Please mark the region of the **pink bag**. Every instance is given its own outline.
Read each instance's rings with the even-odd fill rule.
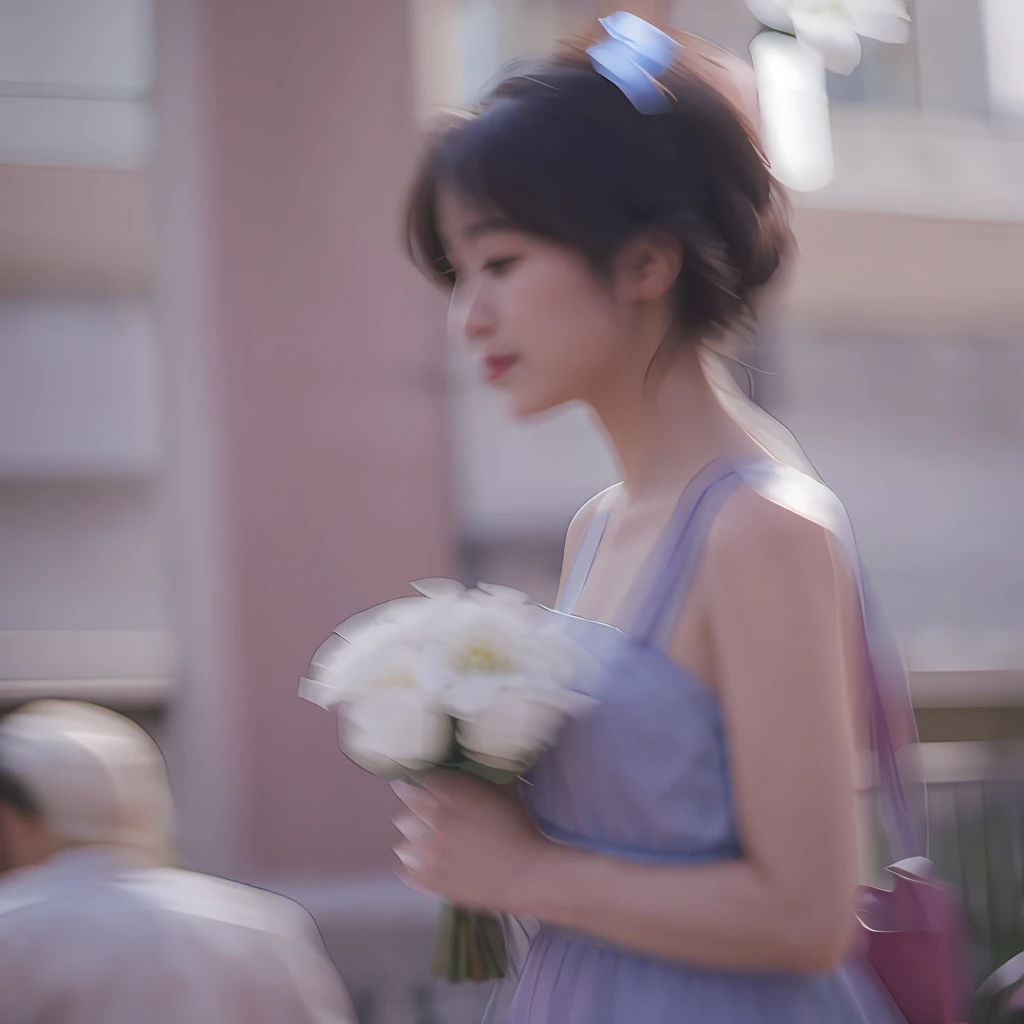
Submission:
[[[915,783],[921,799],[913,817],[908,806],[908,795],[915,796],[915,787],[905,786],[900,777],[893,734],[894,696],[898,694],[897,680],[878,678],[886,662],[876,647],[869,674],[872,742],[877,763],[880,800],[890,846],[902,858],[887,869],[893,879],[892,891],[862,886],[857,916],[864,931],[866,957],[908,1024],[957,1024],[966,1020],[969,1001],[968,954],[961,903],[955,890],[940,878],[934,864],[923,854],[927,846],[926,810],[921,782]],[[868,612],[873,610],[868,602],[865,618],[870,623]],[[884,684],[888,683],[889,704],[886,700]]]
[[[891,891],[863,886],[857,915],[866,935],[866,957],[909,1024],[955,1024],[966,1019],[965,1007],[968,984],[960,902],[954,890],[939,878],[931,861],[923,857],[910,857],[889,867],[894,885]]]

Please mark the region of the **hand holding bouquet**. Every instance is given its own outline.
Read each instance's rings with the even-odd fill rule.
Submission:
[[[425,580],[412,584],[421,596],[395,600],[351,617],[338,626],[314,654],[307,677],[299,684],[301,696],[339,715],[341,748],[354,762],[381,778],[415,780],[424,773],[439,770],[467,771],[499,784],[515,782],[550,744],[566,716],[581,712],[592,699],[570,688],[585,653],[563,633],[557,619],[514,590],[482,584],[472,591],[451,580]],[[451,980],[501,978],[506,972],[504,938],[497,918],[446,907],[442,914],[433,971]]]

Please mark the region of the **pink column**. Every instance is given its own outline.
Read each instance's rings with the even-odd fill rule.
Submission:
[[[406,263],[399,243],[400,199],[416,150],[408,16],[404,0],[338,4],[337,0],[161,0],[158,22],[161,110],[161,283],[169,405],[168,497],[177,549],[174,563],[182,654],[182,691],[170,724],[169,759],[182,805],[183,845],[198,864],[238,876],[323,875],[383,868],[391,839],[392,798],[386,786],[345,763],[327,713],[296,699],[296,683],[316,645],[348,614],[405,591],[408,579],[455,574],[439,300]]]

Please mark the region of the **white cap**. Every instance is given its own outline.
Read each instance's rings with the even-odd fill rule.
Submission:
[[[108,709],[73,701],[46,700],[29,704],[0,721],[0,765],[20,781],[39,808],[42,818],[59,842],[69,845],[108,844],[137,850],[164,861],[167,857],[173,818],[173,807],[164,760],[156,744],[141,727]]]

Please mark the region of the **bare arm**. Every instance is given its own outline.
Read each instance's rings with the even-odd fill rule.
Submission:
[[[716,686],[724,712],[743,857],[699,867],[653,866],[604,857],[551,844],[540,846],[516,911],[655,956],[722,967],[811,971],[833,967],[847,952],[853,933],[853,900],[857,878],[855,807],[855,758],[842,611],[850,578],[835,561],[826,531],[746,490],[732,497],[712,533],[700,578],[715,666]]]

